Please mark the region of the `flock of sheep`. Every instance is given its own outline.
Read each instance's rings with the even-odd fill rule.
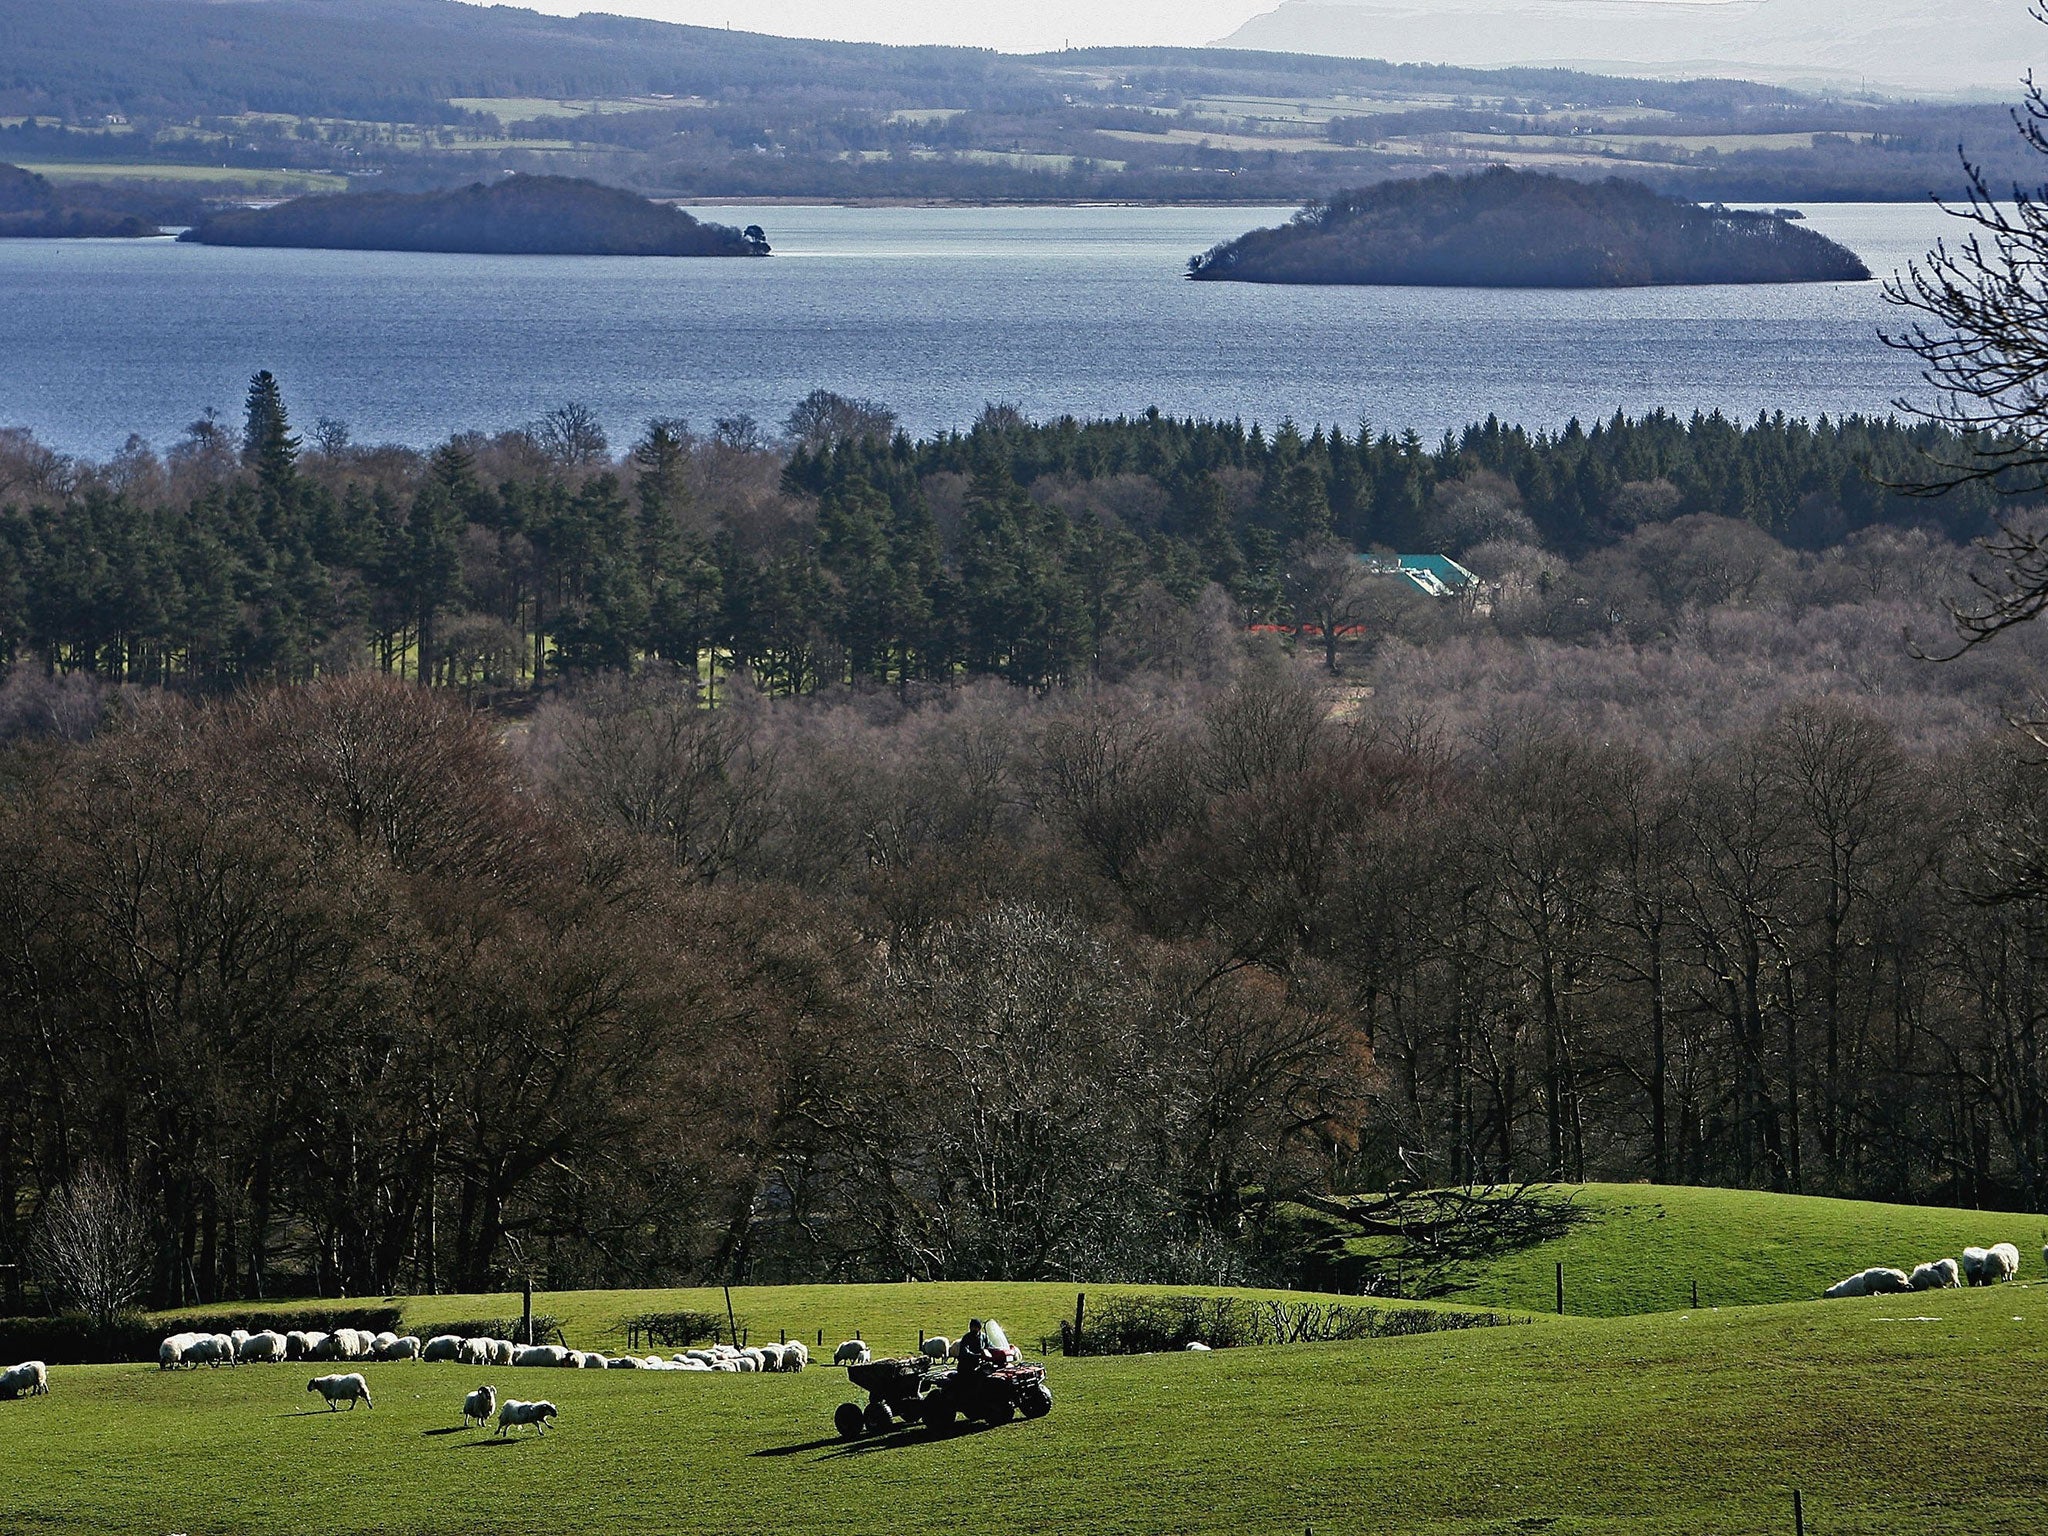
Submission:
[[[165,1339],[159,1349],[159,1369],[298,1361],[400,1361],[455,1362],[463,1365],[595,1369],[641,1369],[661,1371],[799,1372],[809,1364],[809,1349],[800,1341],[743,1347],[717,1344],[668,1356],[607,1355],[548,1344],[523,1346],[502,1338],[439,1335],[426,1339],[343,1327],[330,1332],[304,1331],[278,1332],[180,1333]]]
[[[1874,1267],[1848,1277],[1825,1290],[1824,1296],[1829,1299],[1902,1293],[2000,1283],[2016,1278],[2020,1267],[2020,1255],[2016,1245],[2001,1242],[1988,1248],[1966,1247],[1959,1262],[1950,1257],[1917,1265],[1910,1274],[1896,1268]],[[2048,1262],[2048,1248],[2044,1248],[2044,1262]]]

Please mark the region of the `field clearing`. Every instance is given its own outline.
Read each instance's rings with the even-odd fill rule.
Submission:
[[[504,98],[449,98],[449,105],[458,109],[492,115],[505,123],[572,117],[709,106],[708,100],[696,97],[654,97],[569,100],[522,97]]]
[[[165,164],[112,164],[100,162],[26,164],[22,167],[54,181],[124,180],[216,184],[257,192],[346,191],[348,178],[337,174],[286,170],[270,171],[246,170],[232,167]]]
[[[1917,1262],[1960,1254],[1963,1247],[2009,1240],[2020,1249],[2022,1277],[2041,1278],[2048,1217],[1683,1186],[1592,1184],[1552,1187],[1593,1217],[1561,1238],[1464,1269],[1449,1300],[1462,1304],[1543,1311],[1555,1308],[1556,1263],[1564,1263],[1569,1313],[1607,1317],[1685,1309],[1697,1278],[1702,1306],[1760,1305],[1810,1300],[1845,1275],[1878,1264],[1910,1270]]]
[[[1326,140],[1272,135],[1214,133],[1176,127],[1160,135],[1124,129],[1096,130],[1104,137],[1137,144],[1155,144],[1198,145],[1217,150],[1248,152],[1312,153],[1349,152],[1351,147]]]
[[[166,1373],[149,1366],[60,1368],[49,1397],[0,1406],[11,1475],[0,1482],[0,1529],[54,1533],[175,1530],[234,1536],[321,1530],[323,1536],[701,1532],[1069,1533],[1397,1532],[1447,1536],[1516,1531],[1741,1536],[1790,1530],[1789,1489],[1802,1489],[1811,1530],[1888,1536],[1926,1524],[1979,1531],[2032,1529],[2048,1492],[2040,1423],[2048,1399],[2048,1288],[2013,1288],[1593,1322],[1575,1319],[1389,1341],[1051,1362],[1056,1405],[1050,1418],[936,1439],[919,1430],[847,1446],[829,1435],[829,1411],[850,1395],[838,1372],[819,1366],[799,1376],[723,1376],[374,1365],[365,1368],[378,1408],[329,1414],[305,1393],[305,1366]],[[456,1428],[461,1394],[487,1378],[505,1395],[550,1398],[562,1411],[556,1432],[502,1442]]]

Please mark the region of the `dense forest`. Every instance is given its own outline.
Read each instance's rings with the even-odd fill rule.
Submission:
[[[1396,180],[1342,193],[1302,209],[1287,225],[1248,233],[1189,259],[1193,279],[1280,283],[1569,288],[1868,280],[1872,273],[1853,253],[1825,237],[1772,214],[1697,207],[1620,178],[1588,183],[1497,166],[1478,174]]]
[[[754,422],[652,423],[621,453],[579,408],[425,453],[352,444],[338,422],[295,436],[275,380],[257,377],[239,434],[208,417],[163,457],[138,442],[108,463],[68,462],[11,433],[0,460],[0,1266],[8,1303],[37,1305],[43,1212],[97,1197],[144,1241],[152,1300],[491,1287],[531,1265],[544,1284],[781,1277],[1331,1278],[1291,1237],[1289,1195],[1391,1183],[1603,1174],[2042,1209],[2048,1202],[2040,998],[2048,993],[2048,765],[2023,731],[2048,641],[2025,629],[1941,663],[1955,648],[1944,602],[1986,571],[1967,544],[2003,509],[1984,485],[1931,501],[1897,490],[1955,442],[1888,423],[1627,419],[1539,435],[1489,422],[1447,441],[1166,419],[1035,423],[995,406],[968,432],[912,442],[876,404],[814,394],[772,438]],[[1438,599],[1353,557],[1383,547],[1457,552],[1483,582]]]
[[[438,193],[374,192],[299,198],[263,208],[229,209],[211,213],[179,238],[190,242],[216,245],[474,253],[663,256],[761,256],[770,250],[760,229],[741,230],[698,220],[682,209],[581,179],[549,176],[522,176]]]

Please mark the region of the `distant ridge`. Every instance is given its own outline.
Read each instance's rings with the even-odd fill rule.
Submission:
[[[1286,0],[1223,40],[1224,46],[1484,68],[1543,66],[1647,77],[1719,76],[1790,85],[1821,85],[1926,95],[2010,97],[2029,66],[2048,63],[2048,28],[2031,19],[2022,0],[1724,0]]]

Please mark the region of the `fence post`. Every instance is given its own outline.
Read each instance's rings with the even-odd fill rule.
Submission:
[[[1565,1300],[1563,1270],[1561,1261],[1556,1264],[1556,1311],[1559,1315],[1563,1315],[1565,1308]]]
[[[1691,1305],[1694,1310],[1699,1309],[1699,1298],[1697,1281],[1696,1277],[1691,1280]]]
[[[1803,1501],[1800,1491],[1796,1489],[1793,1492],[1793,1506],[1795,1521],[1795,1536],[1804,1536]]]
[[[1081,1348],[1085,1310],[1085,1292],[1077,1292],[1077,1296],[1072,1335],[1072,1353],[1078,1356],[1081,1352]]]
[[[729,1285],[723,1287],[728,1316],[731,1344],[736,1348],[740,1346],[739,1332],[736,1321]]]
[[[532,1317],[533,1313],[532,1302],[532,1280],[530,1270],[524,1279],[523,1298],[522,1329],[524,1337],[523,1342],[530,1347],[534,1344]]]

